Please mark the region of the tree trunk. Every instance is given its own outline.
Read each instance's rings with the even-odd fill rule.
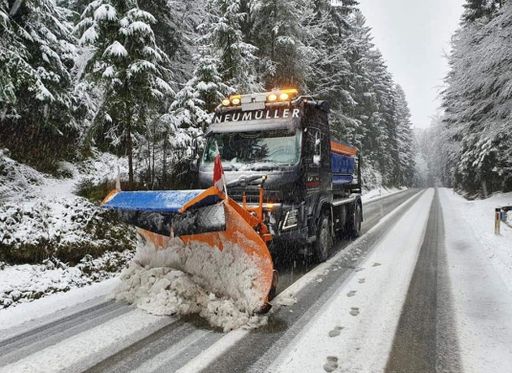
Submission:
[[[129,189],[131,189],[133,185],[134,181],[133,160],[132,138],[131,127],[131,115],[128,116],[127,125],[127,147],[128,163]]]
[[[167,188],[167,164],[166,160],[167,152],[167,138],[168,134],[166,133],[164,134],[163,149],[163,153],[162,172],[162,181],[163,185]]]

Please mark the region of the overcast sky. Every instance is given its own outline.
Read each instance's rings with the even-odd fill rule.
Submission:
[[[359,0],[361,10],[367,19],[368,24],[373,30],[374,42],[382,53],[396,82],[400,84],[405,91],[411,111],[414,127],[429,127],[432,116],[436,113],[439,103],[439,91],[442,81],[448,70],[447,60],[444,56],[450,52],[450,38],[458,26],[459,20],[463,10],[462,5],[465,0]]]

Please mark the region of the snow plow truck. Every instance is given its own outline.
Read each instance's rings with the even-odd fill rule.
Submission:
[[[278,276],[274,268],[273,257],[283,245],[296,249],[307,255],[314,255],[319,262],[328,259],[336,238],[343,234],[358,236],[363,218],[361,196],[360,157],[358,149],[333,138],[328,121],[329,107],[327,101],[319,101],[309,96],[300,96],[295,88],[227,97],[216,109],[213,122],[207,132],[205,151],[194,168],[198,173],[199,187],[205,189],[176,191],[114,191],[105,198],[103,207],[117,211],[123,222],[135,225],[143,238],[153,244],[157,250],[165,250],[170,240],[177,237],[186,245],[193,247],[197,242],[215,252],[221,252],[226,245],[235,245],[253,262],[255,270],[252,287],[257,289],[258,301],[252,304],[252,313],[270,309],[269,302],[275,294]],[[223,183],[219,185],[218,169],[220,159],[222,161]],[[193,275],[200,276],[209,271],[201,270]],[[229,296],[243,296],[239,290]]]

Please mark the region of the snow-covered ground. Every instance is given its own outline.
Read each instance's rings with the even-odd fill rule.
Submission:
[[[73,165],[64,161],[59,164],[59,172],[63,177],[54,177],[40,172],[9,157],[7,150],[0,150],[0,309],[36,299],[60,291],[67,291],[71,288],[78,287],[108,278],[125,266],[132,254],[123,250],[133,248],[132,236],[126,226],[112,224],[97,205],[75,194],[79,183],[87,180],[94,185],[114,178],[119,168],[122,172],[126,167],[124,160],[105,153],[99,153],[89,160]],[[75,266],[70,266],[65,262],[69,260],[80,262]],[[15,263],[35,263],[31,264],[9,265]],[[100,257],[94,258],[86,253],[90,253]]]
[[[133,252],[129,250],[121,252],[107,252],[96,259],[87,254],[76,266],[70,266],[54,258],[47,259],[42,264],[0,265],[0,315],[2,308],[12,307],[22,303],[31,302],[37,299],[61,292],[66,292],[73,288],[82,287],[97,282],[106,280],[115,276],[129,263],[133,256]]]
[[[465,372],[512,372],[512,230],[504,225],[501,236],[494,236],[494,208],[512,204],[512,193],[500,194],[485,200],[467,201],[449,189],[439,189],[445,227],[445,241],[458,336],[461,361]]]
[[[292,336],[265,367],[272,372],[322,371],[333,372],[379,372],[385,369],[413,274],[424,238],[434,193],[431,189],[423,193],[383,236],[362,262],[332,289],[333,293],[293,335],[294,324],[281,338],[290,332]],[[444,236],[434,236],[446,252],[447,270],[450,291],[454,322],[450,326],[456,334],[461,364],[465,372],[512,372],[512,293],[508,287],[510,278],[509,254],[512,230],[503,226],[501,236],[493,237],[493,215],[495,207],[508,204],[512,194],[495,196],[488,200],[469,202],[448,189],[439,189],[439,195],[444,224]],[[195,311],[200,313],[202,309],[216,313],[215,305],[220,299],[214,299],[190,282],[191,278],[173,270],[133,268],[128,274],[139,286],[116,279],[49,297],[0,312],[0,329],[14,326],[22,330],[28,326],[20,324],[36,317],[51,318],[53,308],[64,314],[67,307],[83,309],[88,302],[104,301],[106,294],[119,294],[119,287],[135,297],[132,301],[142,308],[165,310],[161,314],[188,313],[178,311],[177,307],[194,307],[193,299],[202,302]],[[4,367],[4,371],[37,371],[39,367],[83,368],[103,357],[109,356],[177,320],[173,317],[163,317],[131,308],[125,308],[122,314],[103,325],[86,330]],[[140,371],[167,363],[189,347],[210,336],[212,340],[179,371],[187,372],[198,371],[234,350],[248,338],[250,330],[238,329],[216,338],[209,329],[191,327],[192,331],[176,344],[141,365]],[[338,267],[338,260],[352,250],[350,246],[305,275],[275,298],[274,310],[283,304],[293,309],[296,295],[313,283],[320,283],[323,277],[346,268]],[[381,220],[368,234],[379,227],[389,226],[393,212]],[[364,236],[353,244],[355,250],[359,241],[366,241]],[[8,335],[17,335],[10,329],[4,329]],[[135,294],[134,288],[139,288],[144,294]],[[270,321],[276,316],[271,312],[268,316]],[[180,297],[187,292],[191,299]],[[147,299],[151,292],[154,299]]]
[[[57,314],[57,317],[63,317],[59,313],[89,302],[96,299],[100,301],[106,300],[120,284],[119,278],[113,278],[108,280],[103,281],[79,288],[73,288],[67,292],[56,293],[33,302],[29,302],[20,304],[15,307],[11,307],[0,311],[0,330],[3,337],[9,337],[5,335],[5,330],[10,329],[16,329],[21,326],[34,320],[39,320],[45,323],[50,322],[52,317]]]
[[[512,206],[512,193],[500,193],[484,200],[477,200],[469,201],[465,199],[451,190],[444,189],[440,189],[446,205],[443,209],[447,214],[450,210],[457,219],[458,224],[462,224],[468,228],[473,234],[474,241],[473,244],[479,245],[482,253],[492,265],[497,274],[501,276],[505,285],[512,291],[512,229],[504,224],[501,225],[501,235],[495,235],[494,230],[495,208],[505,206]],[[445,221],[447,232],[452,232],[457,227],[449,221]],[[512,212],[509,212],[508,217],[509,221],[512,222]]]
[[[384,371],[418,254],[427,220],[433,191],[428,191],[387,235],[366,260],[362,270],[348,279],[280,356],[269,371],[276,372],[318,371],[321,366],[325,371],[360,372],[377,372]],[[512,230],[504,225],[501,236],[494,236],[494,208],[512,204],[512,193],[496,195],[486,200],[468,201],[449,189],[439,189],[445,229],[445,245],[455,321],[454,329],[457,337],[461,363],[465,372],[512,372],[512,299]]]

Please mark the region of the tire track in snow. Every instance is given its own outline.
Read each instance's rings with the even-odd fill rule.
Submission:
[[[18,335],[16,335],[0,342],[0,366],[12,363],[40,350],[101,324],[105,323],[132,310],[133,308],[124,304],[114,303],[112,300],[86,309],[57,321],[52,322]]]
[[[454,329],[453,316],[444,242],[444,227],[438,193],[436,190],[427,225],[425,236],[403,308],[393,345],[386,369],[387,373],[432,372],[461,372],[459,359],[457,338]]]
[[[363,204],[364,218],[362,229],[362,236],[397,206],[418,192],[415,188],[405,191],[385,196],[368,202]],[[316,265],[307,261],[298,259],[290,263],[276,263],[276,268],[279,272],[278,293],[286,289],[299,279],[306,273],[314,269]],[[335,252],[341,251],[352,242],[345,239],[337,244]]]
[[[175,318],[154,316],[148,314],[143,311],[135,309],[104,324],[99,325],[81,333],[65,339],[54,345],[45,348],[13,363],[0,368],[0,372],[31,372],[82,371],[96,364],[100,361],[114,354],[141,339],[177,321]]]
[[[223,333],[210,330],[206,321],[199,319],[188,317],[182,317],[177,322],[160,329],[102,361],[85,371],[88,373],[105,372],[107,371],[113,373],[117,372],[121,373],[138,370],[142,372],[155,371],[159,369],[163,365],[174,365],[179,364],[179,354],[186,350],[191,349],[194,344],[198,344],[199,341],[213,343],[222,337]],[[166,372],[173,371],[166,368]]]

